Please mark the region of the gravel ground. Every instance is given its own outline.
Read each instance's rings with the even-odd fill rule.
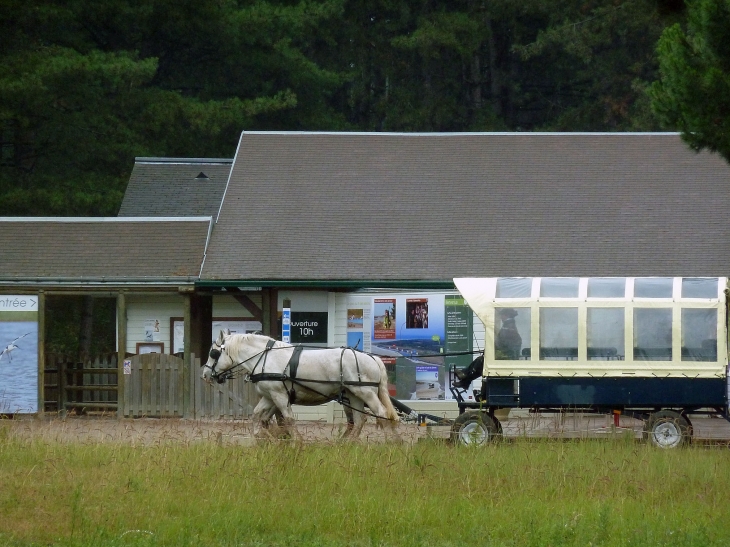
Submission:
[[[41,417],[19,416],[14,419],[0,420],[0,440],[4,435],[28,439],[34,438],[66,443],[123,443],[145,445],[172,442],[188,443],[195,442],[215,442],[221,444],[251,445],[256,443],[251,422],[246,420],[196,420],[141,418],[137,419],[118,419],[114,417],[96,416]],[[505,437],[592,438],[607,437],[615,433],[632,431],[637,438],[641,437],[643,422],[621,416],[618,431],[614,426],[612,416],[587,416],[578,414],[512,417],[502,422]],[[730,445],[730,423],[720,418],[694,417],[692,421],[696,440]],[[344,432],[344,425],[310,421],[297,421],[297,430],[305,442],[335,442]],[[400,423],[397,430],[403,442],[412,444],[430,437],[443,439],[449,436],[449,426],[420,426],[414,423]],[[371,423],[365,425],[360,438],[361,442],[384,442],[384,432]]]
[[[30,439],[34,438],[65,443],[123,443],[148,445],[169,442],[214,442],[222,444],[238,444],[249,445],[255,443],[251,421],[160,419],[149,418],[131,419],[120,419],[109,417],[84,416],[61,418],[39,418],[23,417],[10,420],[0,421],[0,429],[6,429],[8,435],[19,438]],[[304,442],[332,442],[339,438],[344,430],[344,424],[300,421],[296,426]],[[426,428],[411,424],[400,424],[397,429],[403,441],[412,443],[425,436]],[[366,424],[360,437],[363,442],[381,442],[385,440],[384,433],[373,424]]]

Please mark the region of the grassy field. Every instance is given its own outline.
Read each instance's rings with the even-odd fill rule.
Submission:
[[[693,447],[665,452],[630,440],[575,441],[517,440],[474,450],[431,441],[408,445],[381,444],[279,443],[253,447],[221,446],[214,442],[160,443],[154,446],[133,446],[122,443],[71,444],[13,438],[0,423],[0,546],[365,546],[624,546],[727,546],[730,542],[730,451],[725,447]]]

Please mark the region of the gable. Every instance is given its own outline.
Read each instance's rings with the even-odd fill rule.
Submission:
[[[232,164],[232,159],[150,158],[137,157],[119,212],[119,216],[159,216],[168,217],[191,216],[216,216],[219,209]]]

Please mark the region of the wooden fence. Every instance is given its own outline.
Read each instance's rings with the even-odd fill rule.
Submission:
[[[97,356],[82,363],[63,355],[47,354],[45,357],[44,412],[60,412],[73,411],[84,412],[88,410],[117,411],[117,357],[114,353]]]
[[[172,355],[156,353],[150,353],[141,355],[135,355],[124,360],[124,390],[123,413],[124,417],[138,417],[142,416],[157,417],[185,417],[184,398],[184,359]]]
[[[208,384],[200,379],[200,360],[195,358],[189,374],[185,374],[185,362],[180,356],[152,353],[127,357],[124,361],[122,415],[126,417],[173,417],[223,419],[238,419],[250,416],[258,399],[252,384],[246,383],[241,379],[230,380],[223,384]],[[84,413],[90,411],[117,412],[118,407],[117,354],[101,355],[82,364],[62,355],[47,354],[45,363],[44,408],[46,412],[75,412]]]
[[[172,355],[154,353],[134,356],[124,360],[124,392],[123,413],[124,417],[166,417],[207,418],[225,418],[229,419],[242,418],[250,416],[257,401],[257,397],[251,384],[238,379],[230,380],[223,384],[207,384],[200,377],[200,360],[195,358],[189,374],[185,375],[185,363],[182,358]],[[185,391],[186,381],[188,388],[187,395]]]
[[[223,384],[213,383],[209,384],[200,379],[199,368],[199,360],[196,360],[195,374],[193,375],[191,391],[193,395],[195,418],[213,418],[230,419],[247,417],[251,415],[259,398],[252,383],[244,382],[242,378],[237,378],[227,381]]]

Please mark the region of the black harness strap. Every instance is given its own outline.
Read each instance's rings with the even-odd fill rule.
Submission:
[[[290,380],[292,381],[292,385],[290,390],[288,390],[289,396],[289,405],[294,404],[296,399],[296,392],[294,386],[298,368],[299,364],[299,360],[304,347],[297,345],[294,349],[286,366],[284,370],[288,367],[289,371]]]
[[[265,373],[266,360],[266,356],[275,343],[275,339],[269,339],[265,348],[261,353],[258,360],[252,369],[249,379],[251,382],[266,381],[274,381],[276,380],[283,381],[287,379],[286,375],[282,373]],[[261,364],[261,373],[254,373],[259,364]]]
[[[297,375],[297,371],[299,364],[299,360],[304,347],[297,345],[294,349],[290,358],[286,366],[290,368],[289,369],[291,379],[295,379]]]

